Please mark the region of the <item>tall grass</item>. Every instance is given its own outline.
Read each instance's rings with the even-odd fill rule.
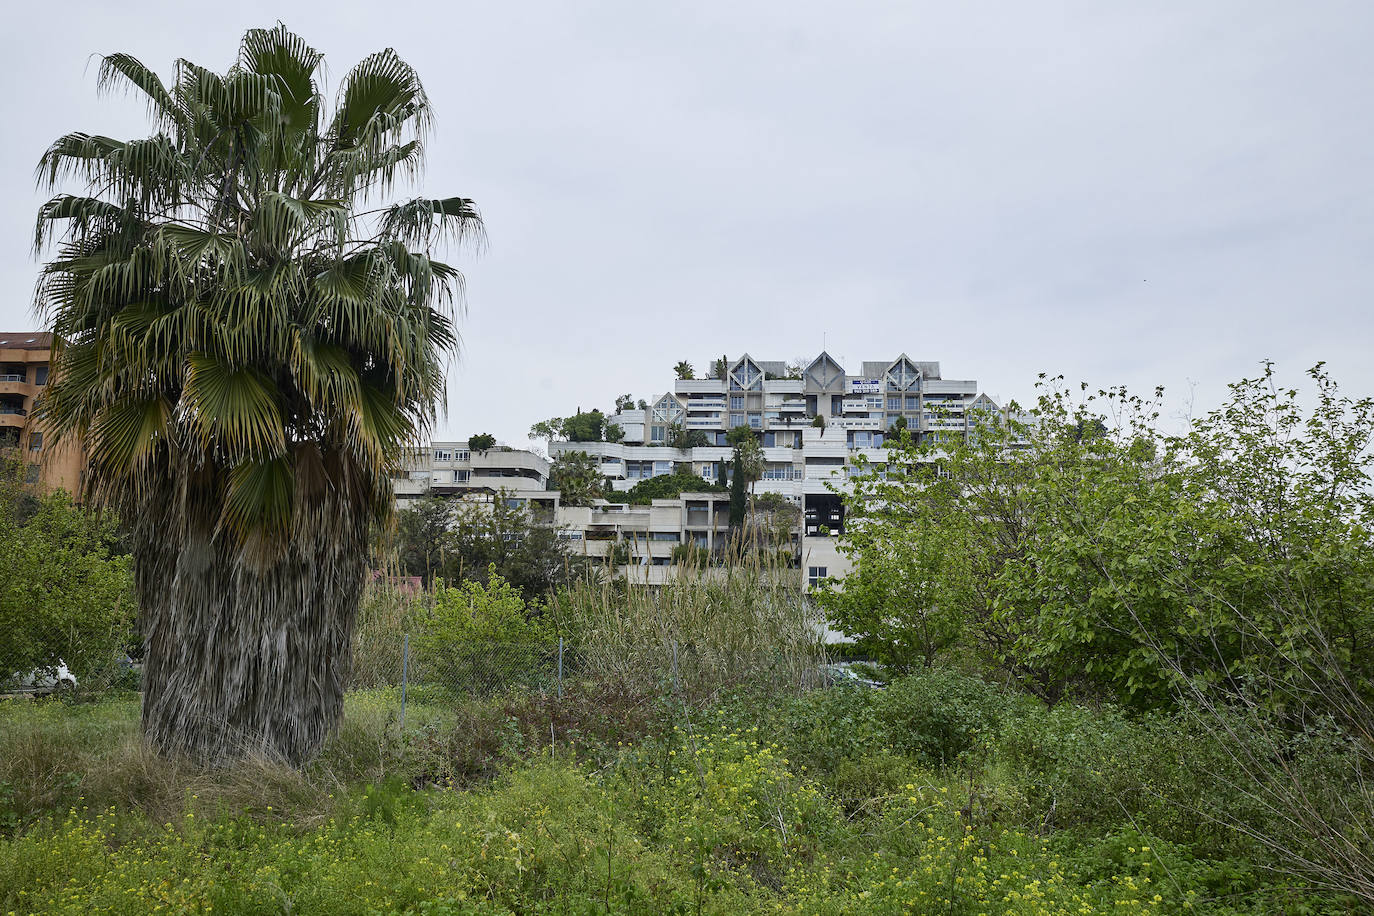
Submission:
[[[675,568],[676,575],[661,586],[647,586],[612,576],[579,582],[562,591],[550,608],[560,631],[575,650],[579,669],[585,676],[648,692],[670,679],[674,688],[694,697],[710,696],[725,687],[746,683],[778,690],[796,690],[816,685],[823,654],[817,615],[805,599],[796,570],[771,557],[754,557],[735,565],[717,567],[686,563]]]
[[[370,583],[365,590],[359,608],[354,630],[350,687],[354,689],[400,685],[402,672],[403,639],[406,633],[411,631],[417,615],[426,605],[428,597],[422,594],[408,594],[386,583]]]

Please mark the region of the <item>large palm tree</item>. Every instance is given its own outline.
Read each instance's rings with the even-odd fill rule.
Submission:
[[[170,88],[134,57],[113,53],[99,64],[99,85],[141,95],[155,124],[153,137],[126,142],[77,132],[59,138],[41,158],[39,179],[54,191],[67,180],[84,184],[79,195],[58,194],[39,211],[36,246],[58,246],[44,270],[37,297],[61,343],[41,416],[58,437],[82,437],[90,457],[85,482],[90,498],[117,510],[129,527],[147,644],[143,735],[156,749],[213,763],[256,752],[298,763],[311,757],[338,722],[350,666],[351,632],[368,556],[369,528],[391,512],[390,470],[404,447],[426,435],[443,394],[445,359],[457,342],[453,315],[463,278],[430,254],[442,240],[480,239],[481,219],[467,198],[373,203],[419,171],[431,108],[416,73],[390,49],[368,56],[345,76],[330,107],[317,80],[323,56],[281,26],[246,33],[236,63],[222,75],[180,59]]]

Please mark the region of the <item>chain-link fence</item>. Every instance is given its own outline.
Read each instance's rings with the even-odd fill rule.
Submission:
[[[404,708],[450,706],[472,700],[537,696],[556,699],[567,693],[611,692],[645,697],[672,696],[693,704],[731,688],[749,686],[788,692],[817,686],[824,676],[820,651],[808,653],[760,652],[724,652],[700,646],[689,640],[669,639],[631,651],[609,651],[596,646],[572,645],[562,639],[520,641],[500,640],[436,640],[405,634],[397,639],[355,646],[351,686],[354,691],[372,691],[388,697],[404,720]]]
[[[106,625],[94,625],[89,621],[68,625],[43,623],[28,619],[0,627],[0,696],[94,693],[114,688],[138,689],[142,664],[130,655],[134,640],[128,620],[116,620]]]

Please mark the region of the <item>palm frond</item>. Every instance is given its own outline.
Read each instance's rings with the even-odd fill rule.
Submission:
[[[257,74],[275,78],[277,92],[281,100],[280,113],[286,129],[293,132],[309,131],[317,128],[322,99],[313,76],[324,56],[279,23],[275,28],[250,30],[244,37],[240,50],[240,63],[246,69]]]
[[[290,456],[282,455],[268,460],[247,459],[229,470],[221,520],[240,540],[257,538],[270,542],[289,535],[295,499],[295,475]]]
[[[285,449],[285,438],[276,390],[270,378],[254,367],[235,368],[214,357],[201,353],[193,353],[187,359],[188,369],[183,399],[186,411],[199,434],[202,447],[207,450],[222,449],[229,458],[236,462],[248,455],[259,459],[280,455]]]
[[[103,56],[98,72],[97,85],[101,91],[110,91],[119,86],[138,91],[146,97],[149,113],[161,127],[170,128],[181,123],[181,113],[172,95],[155,73],[131,55],[120,53]]]
[[[411,248],[426,247],[445,241],[456,243],[473,242],[480,248],[486,241],[480,214],[473,200],[457,197],[440,200],[419,198],[384,209],[380,222],[381,236],[385,239],[397,241]]]

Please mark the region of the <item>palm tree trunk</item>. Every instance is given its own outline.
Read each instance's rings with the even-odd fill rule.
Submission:
[[[147,635],[142,721],[144,740],[163,755],[186,757],[205,765],[219,765],[253,754],[295,765],[310,760],[337,726],[351,666],[352,627],[366,572],[366,526],[348,524],[336,505],[303,513],[288,547],[269,563],[255,562],[251,552],[203,519],[184,519],[181,529],[136,525],[135,564]]]

